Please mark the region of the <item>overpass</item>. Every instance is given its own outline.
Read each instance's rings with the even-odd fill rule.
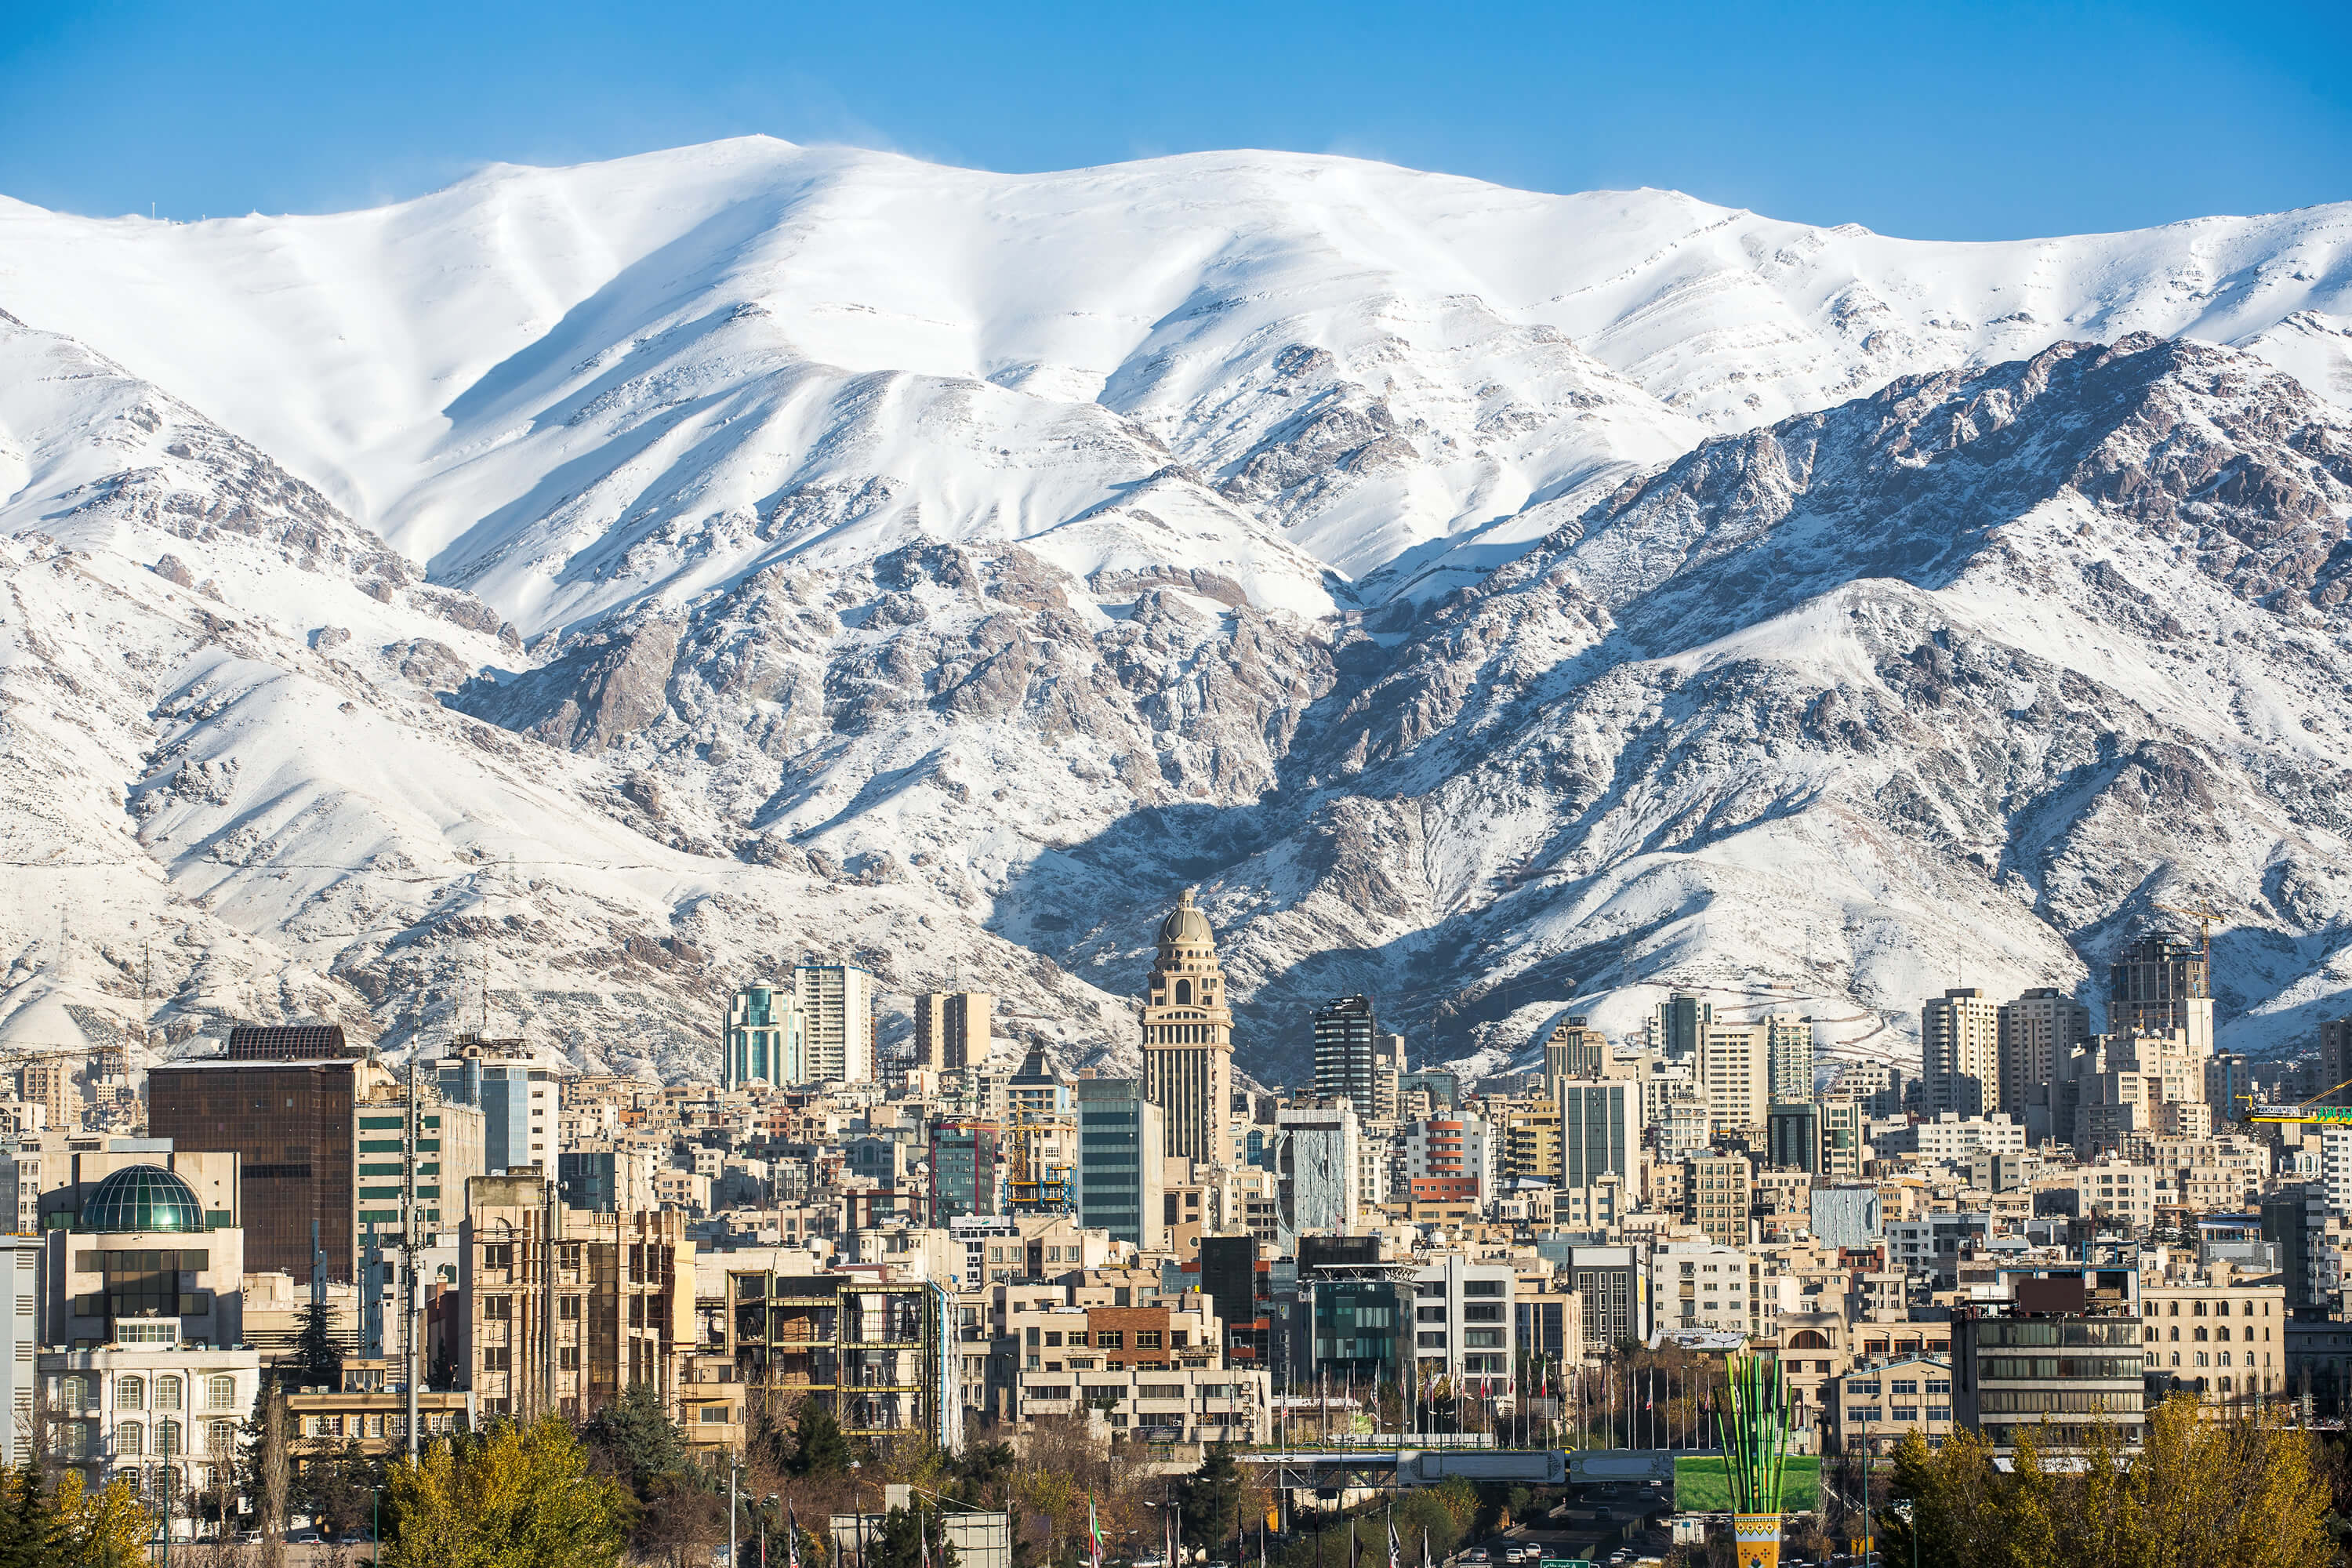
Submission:
[[[1321,1441],[1286,1447],[1261,1447],[1235,1450],[1236,1460],[1262,1468],[1270,1485],[1286,1489],[1376,1489],[1436,1485],[1454,1479],[1537,1487],[1673,1481],[1675,1450],[1502,1448],[1475,1445],[1451,1435],[1409,1435],[1377,1447],[1366,1440]]]

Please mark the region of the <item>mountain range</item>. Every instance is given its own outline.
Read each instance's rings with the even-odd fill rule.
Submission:
[[[708,1075],[723,993],[811,952],[875,967],[903,1033],[906,993],[957,983],[997,991],[1007,1047],[1130,1060],[1130,1010],[1162,906],[1197,883],[1241,999],[1240,1065],[1295,1077],[1314,1004],[1368,990],[1417,1060],[1509,1061],[1564,1011],[1624,1032],[1671,986],[1737,1013],[1799,1011],[1833,1058],[1914,1054],[1919,999],[1948,986],[2100,988],[2105,954],[2149,921],[2210,903],[2225,1046],[2272,1052],[2351,1007],[2352,205],[2015,244],[1934,244],[1780,222],[1654,190],[1549,196],[1339,158],[1234,152],[1020,177],[754,138],[563,170],[498,167],[425,198],[344,215],[152,223],[0,205],[0,1043],[63,1046],[125,1035],[180,1052],[235,1018],[337,1017],[394,1050],[478,1026],[613,1071]]]

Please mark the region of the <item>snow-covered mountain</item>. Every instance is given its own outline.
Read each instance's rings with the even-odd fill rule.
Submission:
[[[2352,206],[2009,245],[1932,245],[1781,223],[1654,191],[1548,196],[1340,159],[1236,153],[1013,177],[752,139],[567,170],[496,168],[432,197],[356,214],[174,224],[75,218],[1,201],[0,531],[7,534],[0,678],[15,898],[0,902],[0,1037],[63,1040],[140,1013],[142,979],[178,1036],[222,1015],[330,1012],[400,1043],[476,1005],[580,1055],[671,1073],[698,1068],[716,994],[803,951],[861,953],[902,992],[961,973],[1001,990],[1020,1035],[1118,1047],[1159,901],[1201,879],[1249,1001],[1244,1065],[1289,1070],[1309,1003],[1360,987],[1436,1053],[1511,1051],[1569,1005],[1623,1027],[1664,983],[1811,1012],[1842,1049],[1901,1048],[1920,994],[1950,984],[2074,984],[2153,900],[2235,911],[2217,947],[2235,1040],[2263,1047],[2349,1003],[2341,812],[2352,373]]]

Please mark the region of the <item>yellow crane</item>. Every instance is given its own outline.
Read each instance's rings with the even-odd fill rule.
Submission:
[[[2223,914],[2202,903],[2195,907],[2178,906],[2158,901],[2152,907],[2194,919],[2198,921],[2203,957],[2208,966],[2208,983],[2210,988],[2210,933],[2213,923],[2227,919]]]
[[[2308,1123],[2352,1126],[2352,1106],[2322,1105],[2312,1103],[2352,1084],[2351,1078],[2295,1104],[2286,1105],[2254,1101],[2251,1096],[2238,1097],[2249,1107],[2242,1120],[2249,1122]]]

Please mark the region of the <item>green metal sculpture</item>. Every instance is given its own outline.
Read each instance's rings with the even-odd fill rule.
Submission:
[[[1733,1500],[1738,1563],[1744,1568],[1777,1568],[1780,1539],[1781,1504],[1788,1429],[1786,1392],[1778,1358],[1742,1353],[1730,1356],[1727,1368],[1730,1384],[1731,1418],[1727,1426],[1726,1466]]]

